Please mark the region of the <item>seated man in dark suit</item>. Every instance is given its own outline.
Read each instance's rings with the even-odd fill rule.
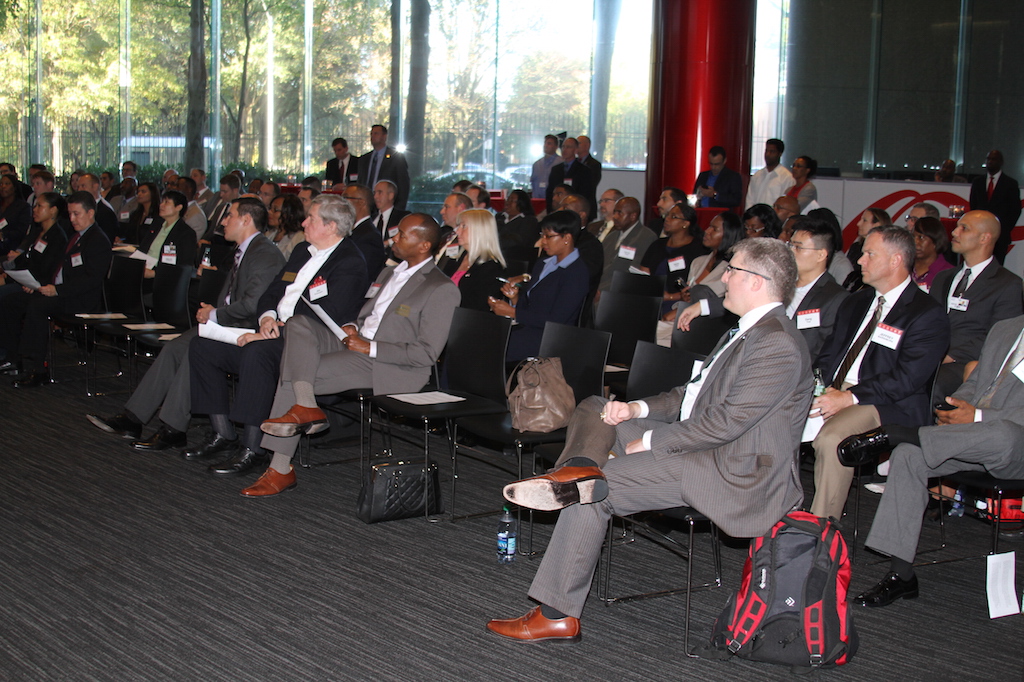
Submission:
[[[703,171],[699,174],[694,185],[693,194],[698,195],[698,207],[716,207],[732,209],[739,205],[742,199],[742,180],[739,174],[726,166],[727,155],[724,147],[715,145],[708,153],[709,170]]]
[[[375,229],[383,241],[386,248],[390,248],[390,241],[397,233],[397,227],[402,218],[409,214],[409,212],[395,207],[395,201],[397,194],[397,187],[393,181],[385,179],[379,181],[373,189],[373,199],[376,210],[376,216],[374,220]]]
[[[930,382],[949,345],[949,327],[942,306],[912,283],[910,275],[916,255],[914,236],[902,227],[874,228],[867,236],[860,261],[865,288],[847,298],[838,309],[833,336],[828,339],[814,364],[830,387],[814,400],[811,416],[825,419],[813,442],[815,454],[815,494],[811,507],[811,513],[824,518],[841,516],[854,471],[838,462],[837,447],[844,438],[890,422],[914,427],[927,424],[930,417]]]
[[[280,416],[263,422],[263,446],[275,453],[270,466],[257,482],[241,492],[246,497],[272,496],[295,486],[296,480],[291,461],[301,433],[315,433],[327,427],[326,415],[317,407],[315,395],[335,393],[355,388],[372,388],[375,395],[420,391],[426,383],[447,339],[453,315],[461,294],[451,280],[438,270],[431,257],[440,246],[440,233],[437,223],[424,213],[414,213],[402,219],[392,247],[401,264],[385,269],[366,293],[366,301],[358,315],[344,321],[344,338],[305,319],[292,318],[286,327],[286,341],[281,367],[281,377],[271,414]]]
[[[984,339],[996,322],[1023,314],[1022,299],[1024,284],[1020,278],[1003,267],[994,259],[993,254],[1000,232],[999,220],[989,211],[970,211],[961,217],[951,237],[952,250],[964,258],[962,268],[944,270],[936,275],[929,293],[946,309],[951,329],[950,347],[939,370],[933,395],[933,402],[937,402],[957,389],[964,380],[965,365],[978,359]]]
[[[880,429],[849,438],[841,446],[851,461],[871,462],[879,453],[893,449],[887,481],[865,546],[891,557],[890,571],[877,585],[854,598],[852,602],[871,607],[887,606],[899,598],[912,599],[918,596],[918,583],[913,567],[923,517],[928,499],[928,480],[963,471],[984,471],[998,478],[1024,479],[1024,455],[1019,447],[1024,438],[1024,384],[1021,380],[1020,364],[1024,357],[1024,316],[995,323],[984,344],[977,367],[963,384],[946,402],[953,408],[934,411],[938,425],[913,428],[888,424]]]
[[[165,346],[119,414],[109,417],[87,414],[89,421],[102,430],[133,440],[132,447],[142,450],[162,450],[172,447],[183,447],[188,443],[186,434],[191,416],[190,371],[188,352],[191,341],[200,331],[194,327]],[[202,302],[196,316],[197,323],[203,324],[211,321],[226,327],[253,328],[257,326],[257,303],[286,261],[280,251],[263,233],[267,224],[267,210],[261,201],[247,197],[233,201],[223,225],[225,239],[237,245],[231,255],[233,266],[217,298],[216,307]],[[140,440],[143,425],[149,422],[158,409],[161,425],[149,439]],[[201,458],[207,458],[216,453],[200,452]]]
[[[741,241],[726,274],[726,306],[740,317],[739,326],[724,336],[697,376],[686,385],[644,400],[624,404],[595,396],[585,399],[573,414],[560,464],[552,473],[508,485],[504,496],[514,503],[536,509],[563,509],[528,595],[542,605],[519,619],[489,621],[488,629],[502,636],[522,641],[579,640],[579,622],[611,516],[687,505],[696,508],[728,534],[738,537],[758,537],[802,502],[798,457],[800,435],[812,394],[811,366],[804,342],[783,309],[792,296],[797,273],[793,256],[785,244],[768,238]]]
[[[309,247],[295,249],[290,259],[258,303],[259,329],[256,333],[241,335],[236,346],[202,337],[193,339],[190,348],[192,412],[210,415],[214,433],[193,459],[202,459],[202,451],[225,450],[237,439],[233,421],[245,426],[241,445],[232,457],[209,468],[212,473],[222,475],[242,474],[252,470],[263,458],[259,426],[269,416],[284,343],[280,328],[295,315],[309,317],[312,326],[328,327],[322,316],[338,326],[354,318],[369,284],[365,257],[349,236],[354,222],[354,211],[348,201],[335,195],[322,195],[314,199],[303,226]],[[228,373],[239,376],[234,405],[229,401]]]
[[[348,200],[355,211],[355,225],[351,232],[350,239],[358,246],[366,261],[368,275],[372,281],[384,266],[386,259],[384,242],[371,217],[371,211],[374,206],[373,193],[368,186],[358,184],[350,184],[343,190],[343,197]]]
[[[111,244],[105,233],[95,224],[96,202],[91,193],[79,191],[72,194],[68,200],[68,211],[74,232],[70,235],[64,256],[51,278],[34,291],[28,289],[8,295],[0,301],[0,346],[7,351],[7,359],[19,358],[25,373],[13,382],[16,387],[36,387],[48,379],[44,366],[50,331],[49,316],[101,311],[103,304],[103,286],[109,270],[112,256]]]
[[[1010,244],[1011,234],[1020,216],[1022,208],[1018,181],[1002,172],[1004,160],[1002,152],[998,150],[990,150],[986,158],[986,174],[976,179],[972,184],[969,201],[971,210],[987,210],[998,218],[1000,225],[1000,234],[995,246],[994,257],[1002,264]]]

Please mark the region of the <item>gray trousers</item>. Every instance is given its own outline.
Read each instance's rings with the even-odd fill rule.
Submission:
[[[145,424],[149,422],[159,408],[160,421],[178,431],[187,431],[191,416],[189,346],[191,339],[198,335],[197,329],[190,329],[173,341],[165,345],[125,405],[128,410]]]
[[[1004,419],[989,422],[922,427],[919,431],[922,445],[901,444],[893,451],[886,486],[865,545],[890,556],[913,562],[916,552],[924,513],[928,498],[927,482],[929,478],[939,477],[961,471],[987,471],[999,477],[1019,479],[1024,477],[1024,455],[1016,450],[1024,438],[1024,427]]]

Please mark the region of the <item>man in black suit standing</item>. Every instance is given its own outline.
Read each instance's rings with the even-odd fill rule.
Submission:
[[[576,155],[578,160],[590,169],[592,182],[596,192],[597,188],[600,184],[602,176],[602,166],[601,162],[591,155],[591,140],[588,136],[580,135],[577,139],[578,143],[578,147]]]
[[[1011,233],[1021,213],[1020,189],[1017,180],[1002,172],[1004,160],[1001,150],[991,150],[986,157],[986,175],[975,180],[972,184],[970,195],[970,210],[987,210],[996,216],[999,220],[1001,231],[995,246],[994,255],[1001,265],[1004,261],[1010,243]]]
[[[372,150],[358,159],[358,183],[373,188],[381,179],[388,179],[395,183],[398,190],[395,205],[404,210],[409,197],[410,189],[410,180],[408,166],[403,154],[397,152],[395,148],[387,146],[388,132],[386,127],[378,123],[371,127],[370,137]]]
[[[740,204],[742,197],[742,181],[739,174],[726,166],[727,155],[724,147],[716,145],[710,149],[708,156],[710,169],[700,173],[695,183],[693,193],[698,195],[698,207],[715,207],[732,209]]]
[[[946,310],[951,329],[950,347],[939,370],[933,394],[933,402],[937,402],[952,394],[963,383],[965,364],[978,360],[985,337],[996,322],[1018,316],[1022,313],[1022,289],[1024,285],[1019,277],[998,264],[994,259],[993,252],[1000,235],[1000,225],[995,215],[987,211],[972,210],[961,217],[951,236],[952,250],[963,257],[963,265],[957,269],[947,269],[937,274],[929,292]]]
[[[331,143],[336,157],[327,161],[326,166],[325,179],[335,185],[344,185],[358,181],[358,158],[350,155],[346,138],[337,137]]]
[[[578,141],[571,137],[564,140],[561,150],[562,163],[555,164],[551,169],[546,192],[547,208],[548,214],[558,209],[553,199],[554,190],[557,186],[565,185],[571,188],[572,193],[580,195],[587,199],[591,208],[588,218],[593,216],[593,208],[597,205],[596,198],[596,185],[593,181],[591,170],[577,159]]]

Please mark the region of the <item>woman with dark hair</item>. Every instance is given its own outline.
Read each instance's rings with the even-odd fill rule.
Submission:
[[[507,259],[527,262],[528,266],[532,266],[537,256],[535,245],[539,237],[540,231],[535,217],[530,198],[523,190],[514,190],[507,195],[505,206],[505,212],[507,219],[504,225],[499,226],[498,233],[501,250]]]
[[[785,196],[796,198],[802,212],[813,201],[817,199],[816,187],[811,180],[816,174],[818,165],[814,159],[808,156],[800,156],[793,162],[792,171],[794,185],[786,192]]]
[[[27,202],[21,198],[18,188],[12,176],[3,174],[0,178],[0,253],[7,253],[18,248],[28,232],[31,221],[31,211]]]
[[[125,238],[130,243],[136,244],[145,251],[163,222],[160,219],[160,192],[155,183],[147,182],[139,185],[135,194],[137,205],[130,216]]]
[[[667,277],[662,307],[662,315],[670,311],[673,303],[682,300],[683,292],[686,286],[691,265],[695,260],[709,251],[703,244],[703,236],[698,224],[696,211],[687,204],[675,204],[665,217],[663,231],[667,236],[652,243],[648,248],[641,261],[640,269],[653,275]]]
[[[63,260],[67,243],[66,233],[61,224],[67,220],[67,203],[57,192],[46,192],[36,198],[32,211],[33,223],[26,236],[17,249],[7,253],[5,261],[13,261],[13,269],[29,271],[38,282],[48,282]],[[7,278],[7,283],[0,288],[0,298],[22,289],[12,278]]]
[[[497,314],[513,318],[517,322],[510,336],[506,358],[511,363],[538,354],[544,326],[549,321],[576,326],[589,288],[589,273],[574,244],[580,230],[580,218],[575,212],[560,210],[548,215],[540,223],[542,248],[548,257],[537,262],[531,276],[514,277],[503,286],[501,292],[510,302],[491,297],[487,300],[491,310]],[[518,288],[523,281],[525,286]]]
[[[747,237],[757,237],[778,238],[781,232],[781,222],[773,208],[765,204],[755,204],[745,211],[742,217]]]
[[[712,250],[709,254],[696,259],[690,269],[688,287],[676,309],[665,315],[663,319],[667,321],[675,319],[679,329],[688,329],[689,321],[702,313],[700,300],[716,296],[723,299],[725,292],[725,287],[721,279],[731,258],[732,247],[747,236],[747,232],[739,216],[729,211],[718,214],[711,222],[704,235],[704,246]],[[683,303],[692,303],[688,307]]]
[[[268,216],[268,235],[281,251],[285,258],[289,258],[296,245],[305,240],[302,223],[305,219],[304,208],[301,201],[295,194],[284,194],[275,197],[270,204]]]
[[[928,292],[936,275],[940,272],[954,267],[944,256],[949,247],[949,242],[944,225],[939,219],[928,216],[916,219],[913,230],[916,249],[916,258],[912,274],[914,282],[924,291]]]
[[[152,235],[147,243],[140,243],[139,250],[145,252],[150,262],[155,262],[152,268],[147,267],[144,276],[148,279],[155,277],[156,270],[164,266],[192,266],[195,261],[197,244],[195,233],[183,218],[188,206],[188,201],[184,194],[176,190],[167,190],[157,205],[158,215],[161,220],[161,226]]]

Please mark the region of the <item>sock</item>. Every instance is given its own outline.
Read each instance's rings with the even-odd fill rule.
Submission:
[[[291,457],[280,453],[274,452],[270,465],[270,467],[280,474],[288,474],[291,470]]]
[[[244,428],[242,438],[242,445],[257,453],[263,453],[261,442],[264,434],[261,430],[259,425],[250,425],[246,424]]]
[[[918,427],[910,427],[899,425],[886,425],[885,430],[888,436],[890,443],[893,447],[902,443],[906,443],[921,446]]]
[[[914,578],[915,572],[912,563],[892,556],[891,561],[890,570],[895,573],[904,581],[908,581]]]
[[[566,459],[561,466],[584,467],[598,467],[598,464],[593,460],[586,457],[579,456]]]
[[[216,433],[228,440],[236,440],[237,434],[234,425],[227,415],[221,414],[210,415],[211,425]]]
[[[291,383],[297,404],[303,407],[312,408],[317,407],[313,385],[305,381],[298,381]]]
[[[544,617],[550,620],[556,620],[566,618],[567,615],[545,604],[541,604],[541,612]]]

